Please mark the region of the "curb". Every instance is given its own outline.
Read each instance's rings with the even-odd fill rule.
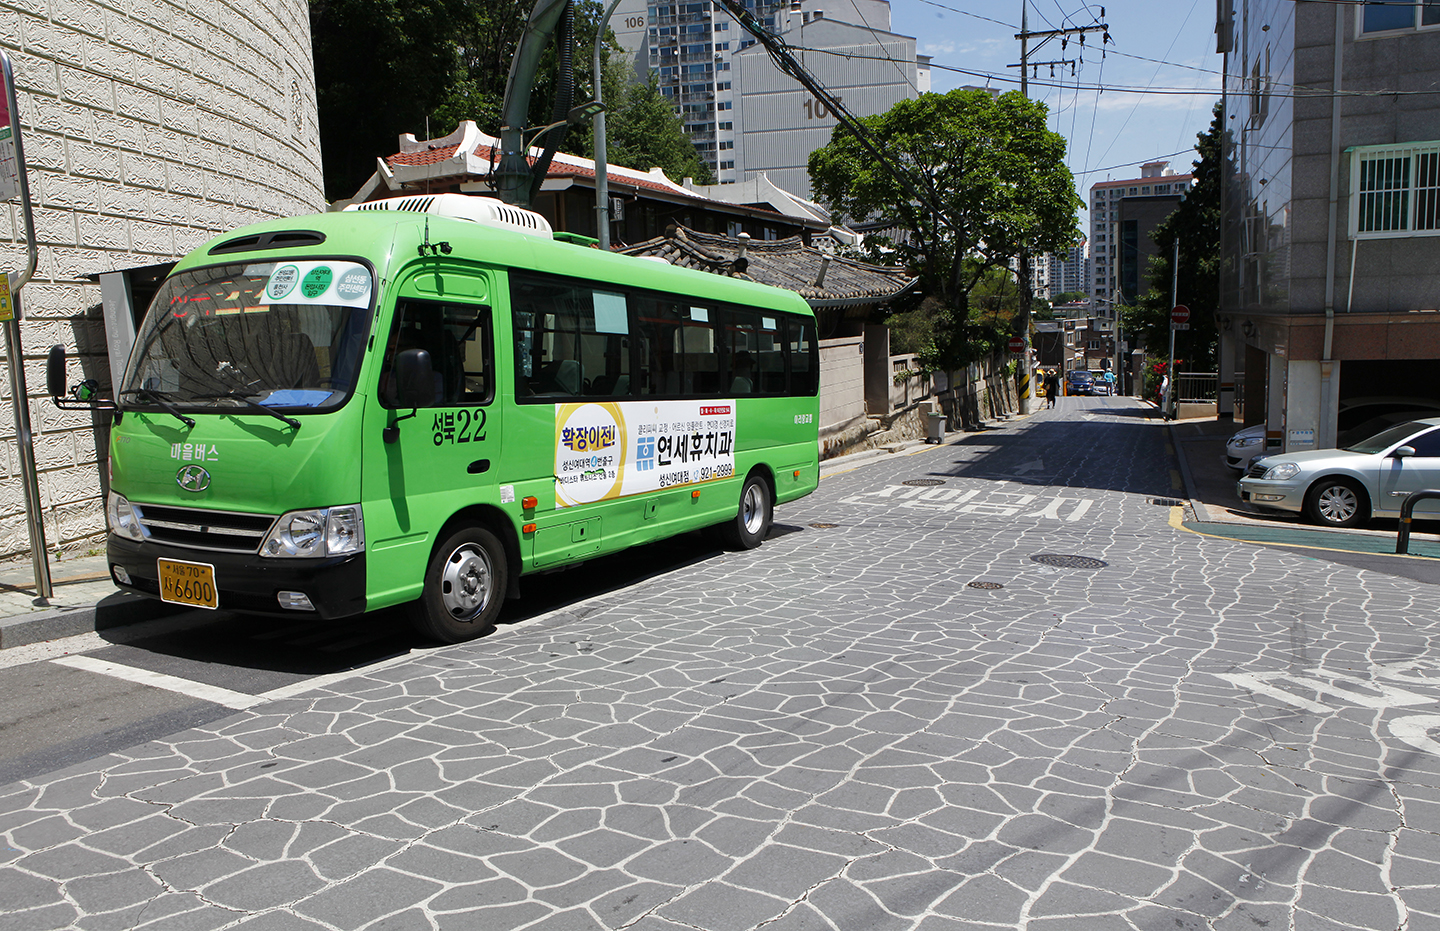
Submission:
[[[96,603],[0,618],[0,650],[133,624],[179,613],[188,608],[117,591]]]

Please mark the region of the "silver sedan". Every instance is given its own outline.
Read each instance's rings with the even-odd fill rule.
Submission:
[[[1440,489],[1440,417],[1403,422],[1343,449],[1328,449],[1286,453],[1255,459],[1236,487],[1241,499],[1264,509],[1301,513],[1319,525],[1347,527],[1363,523],[1373,516],[1398,516],[1404,499],[1415,490]],[[1432,499],[1417,503],[1416,516],[1440,516],[1440,500]]]

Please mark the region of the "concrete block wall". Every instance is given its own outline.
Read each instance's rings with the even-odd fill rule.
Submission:
[[[99,286],[83,276],[174,260],[219,232],[266,218],[323,211],[324,205],[308,7],[304,0],[274,0],[261,4],[233,0],[32,0],[0,8],[0,42],[12,60],[40,253],[35,277],[19,294],[24,365],[48,547],[82,547],[104,531],[102,480],[109,418],[57,410],[45,396],[44,356],[51,344],[63,343],[71,355],[70,381],[91,376],[111,388]],[[0,354],[0,561],[21,556],[29,550],[9,375]],[[19,272],[27,261],[19,203],[0,204],[0,269]]]
[[[865,341],[862,336],[821,340],[819,345],[821,378],[820,425],[821,430],[843,424],[866,413],[865,398]]]

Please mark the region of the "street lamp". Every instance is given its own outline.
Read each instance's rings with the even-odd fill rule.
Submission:
[[[604,105],[598,99],[589,101],[571,108],[564,119],[536,129],[530,140],[526,145],[527,149],[536,144],[538,140],[551,130],[564,126],[572,126],[582,124],[593,117],[598,121],[603,118]]]

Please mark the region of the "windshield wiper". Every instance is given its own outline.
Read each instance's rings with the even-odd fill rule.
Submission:
[[[143,387],[125,392],[126,393],[149,399],[164,410],[179,419],[188,427],[194,428],[195,424],[194,419],[187,416],[171,403],[167,394],[152,389]]]
[[[239,401],[256,410],[260,411],[284,422],[297,432],[301,425],[299,420],[285,415],[252,399],[239,391],[231,391],[221,393],[202,395],[195,395],[196,399],[214,399],[225,398]]]

